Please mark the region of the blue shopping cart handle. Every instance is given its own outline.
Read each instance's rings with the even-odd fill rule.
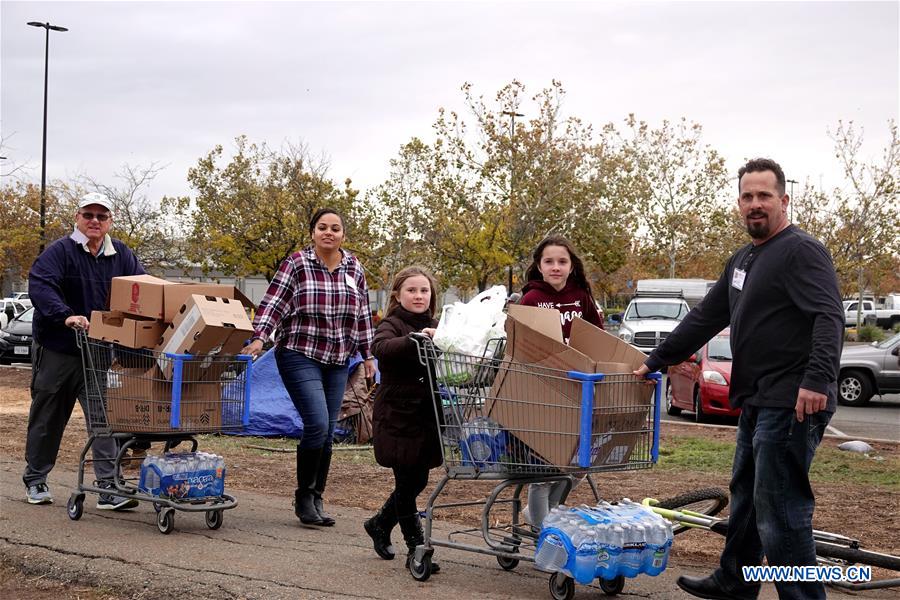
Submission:
[[[602,373],[586,373],[575,371],[568,371],[567,376],[574,380],[581,381],[581,405],[579,431],[579,442],[577,456],[577,462],[580,467],[589,467],[591,463],[591,443],[594,391],[594,384],[604,379],[606,375]]]
[[[605,374],[601,373],[587,373],[575,371],[568,371],[567,376],[572,379],[582,381],[591,382],[595,382],[603,380],[605,378]]]
[[[654,390],[653,413],[653,431],[651,451],[651,460],[653,464],[657,464],[659,457],[659,444],[661,412],[661,385],[662,375],[659,371],[646,374],[646,379],[655,381]]]

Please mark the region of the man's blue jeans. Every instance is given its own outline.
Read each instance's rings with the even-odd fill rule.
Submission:
[[[283,382],[303,422],[303,434],[299,447],[305,449],[331,448],[333,434],[340,409],[348,376],[348,366],[321,363],[293,350],[278,348],[275,353],[276,362]]]
[[[740,597],[756,597],[761,585],[744,581],[742,566],[761,565],[764,554],[770,566],[792,566],[815,565],[815,545],[812,534],[812,519],[815,502],[808,475],[811,462],[833,413],[823,411],[806,417],[802,423],[797,421],[794,409],[768,408],[744,405],[739,421],[731,485],[731,509],[725,546],[718,569],[712,575],[723,590]],[[823,583],[775,582],[780,599],[822,599],[826,598]]]

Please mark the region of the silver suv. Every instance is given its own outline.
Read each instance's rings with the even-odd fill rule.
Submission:
[[[845,346],[840,359],[840,372],[838,380],[838,402],[850,406],[862,406],[868,403],[874,394],[900,393],[900,364],[898,364],[898,351],[900,351],[900,332],[889,339],[869,345]]]

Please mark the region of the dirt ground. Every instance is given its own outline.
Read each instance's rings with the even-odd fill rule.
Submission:
[[[900,492],[846,483],[818,483],[813,485],[817,501],[814,527],[864,540],[865,547],[894,554],[900,553],[898,534],[898,515],[900,511]],[[285,497],[285,510],[290,510],[295,474],[293,453],[264,452],[246,446],[253,443],[242,438],[228,438],[227,443],[228,488],[247,489]],[[698,488],[719,487],[728,490],[728,477],[652,469],[639,471],[603,474],[593,476],[604,499],[630,498],[638,500],[647,496],[665,498]],[[352,452],[336,452],[325,497],[328,503],[377,510],[391,489],[391,473]],[[14,459],[22,458],[30,397],[28,389],[30,370],[0,369],[0,455]],[[690,532],[680,537],[672,555],[696,562],[715,564],[724,539],[712,533]],[[34,587],[4,567],[0,572],[0,596],[9,597],[114,598],[103,592],[84,590],[70,586],[46,596],[23,596],[14,590]],[[62,442],[58,464],[76,466],[85,438],[85,424],[80,411],[77,407]],[[725,429],[700,428],[667,424],[662,434],[662,445],[669,438],[680,435],[703,436],[722,441],[734,441],[734,431]],[[443,501],[469,500],[481,497],[490,489],[485,482],[450,482]],[[437,518],[469,522],[478,518],[479,509],[471,508],[442,513]],[[587,484],[573,490],[569,504],[592,503],[593,497]],[[878,444],[876,450],[884,456],[898,456],[900,449],[896,445]],[[434,469],[426,495],[439,479],[442,471]],[[839,441],[827,439],[822,444],[836,446]]]

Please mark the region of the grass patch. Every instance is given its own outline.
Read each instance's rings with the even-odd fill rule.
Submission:
[[[883,487],[893,490],[900,490],[900,457],[885,457],[882,461],[877,454],[873,454],[874,458],[868,458],[864,455],[857,453],[842,451],[835,448],[825,447],[820,447],[817,452],[811,468],[811,480],[816,481],[839,483],[845,482]]]
[[[668,438],[666,442],[660,444],[658,468],[676,471],[689,471],[730,475],[734,451],[734,444],[692,436]]]
[[[810,478],[813,482],[832,483],[849,483],[882,487],[893,490],[900,490],[900,457],[869,458],[857,453],[841,451],[834,448],[820,446],[811,467]],[[730,476],[735,444],[696,437],[685,436],[670,438],[661,446],[658,468],[671,471],[687,471],[718,474],[726,477]]]

